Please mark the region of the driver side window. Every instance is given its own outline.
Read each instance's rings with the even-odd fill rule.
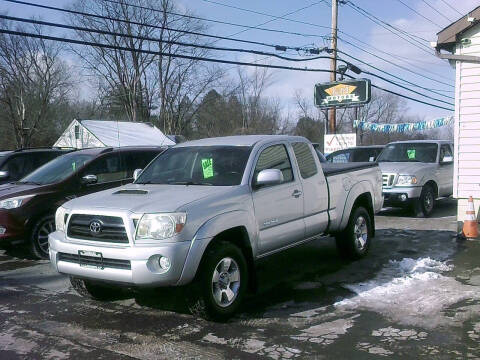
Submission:
[[[98,184],[122,180],[127,178],[127,174],[126,169],[122,165],[121,158],[119,153],[114,153],[102,157],[92,162],[84,172],[82,176],[89,175],[96,175],[98,180],[97,181]]]
[[[291,163],[285,146],[280,144],[271,146],[263,150],[258,158],[254,173],[254,182],[259,172],[266,169],[278,169],[282,172],[284,180],[283,183],[293,182],[293,172]]]

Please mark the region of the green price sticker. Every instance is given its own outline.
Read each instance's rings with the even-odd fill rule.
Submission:
[[[412,150],[407,150],[407,153],[408,159],[415,159],[416,157],[416,150],[414,149]]]
[[[203,177],[206,179],[214,176],[213,167],[213,159],[211,158],[206,158],[208,159],[203,159],[201,160],[203,173]]]
[[[73,172],[77,171],[76,170],[76,164],[77,163],[73,162],[71,163]]]

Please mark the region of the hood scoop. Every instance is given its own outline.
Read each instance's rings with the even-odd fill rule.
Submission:
[[[116,194],[127,194],[140,195],[144,195],[148,194],[148,191],[144,190],[130,189],[126,189],[124,190],[120,190],[116,192],[112,193],[115,195]]]

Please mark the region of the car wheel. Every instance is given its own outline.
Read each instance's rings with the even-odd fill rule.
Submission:
[[[248,273],[246,260],[241,250],[236,246],[228,242],[220,242],[212,247],[206,254],[198,271],[198,275],[193,285],[197,289],[193,292],[194,300],[189,302],[189,309],[195,315],[218,321],[224,321],[230,318],[238,310],[246,291],[248,283]]]
[[[419,204],[421,212],[422,212],[425,217],[429,217],[432,213],[434,209],[435,201],[435,196],[433,188],[429,185],[425,185],[422,190],[419,200]]]
[[[336,246],[341,256],[354,260],[359,259],[365,256],[370,248],[372,235],[373,231],[372,220],[367,210],[363,207],[358,207],[353,210],[346,228],[344,231],[336,236]]]
[[[48,235],[55,231],[55,220],[53,215],[46,215],[39,219],[35,224],[32,229],[30,236],[29,246],[31,254],[36,258],[41,259],[49,259],[49,252]]]
[[[81,279],[76,277],[70,276],[70,282],[73,288],[77,293],[83,297],[98,300],[108,300],[115,297],[113,294],[112,289],[99,285],[92,283],[89,281]]]

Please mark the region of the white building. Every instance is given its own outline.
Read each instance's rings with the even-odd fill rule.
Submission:
[[[55,142],[54,146],[59,147],[87,148],[90,147],[109,147],[132,146],[164,146],[176,144],[166,136],[157,128],[153,125],[149,123],[108,121],[96,120],[73,120],[57,141]]]
[[[480,205],[480,7],[476,8],[438,33],[438,40],[436,46],[438,56],[449,61],[456,71],[455,92],[455,110],[454,143],[455,150],[454,159],[454,197],[458,198],[458,221],[464,221],[468,196],[474,197],[477,217]]]

